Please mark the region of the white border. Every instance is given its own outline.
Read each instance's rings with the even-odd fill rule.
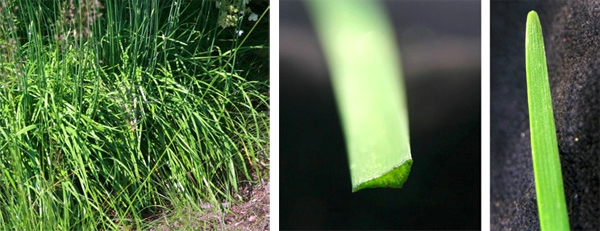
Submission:
[[[491,23],[490,18],[490,1],[486,0],[482,1],[481,24],[481,43],[482,47],[481,52],[481,88],[481,111],[481,149],[482,160],[481,167],[481,226],[482,230],[490,230],[490,170],[490,102],[490,35],[490,27]]]

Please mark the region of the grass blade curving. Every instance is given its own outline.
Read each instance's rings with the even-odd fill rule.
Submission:
[[[412,163],[409,141],[408,117],[399,56],[396,48],[393,34],[387,18],[377,1],[337,0],[320,1],[314,0],[307,3],[323,47],[330,70],[336,99],[342,122],[348,153],[353,192],[363,189],[384,187],[393,188],[401,188],[408,177]]]
[[[527,82],[532,151],[535,182],[540,224],[542,230],[569,230],[569,223],[564,194],[560,162],[554,122],[551,95],[549,84],[541,25],[537,14],[534,10],[528,13],[526,28],[526,64]]]

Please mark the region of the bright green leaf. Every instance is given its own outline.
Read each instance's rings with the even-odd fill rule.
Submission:
[[[526,66],[529,112],[534,173],[541,230],[569,230],[569,223],[564,194],[560,162],[554,122],[551,95],[549,84],[541,25],[537,14],[534,10],[528,13],[526,29]]]
[[[35,129],[37,126],[37,124],[34,124],[27,126],[24,128],[15,133],[15,136],[18,136],[24,133],[26,133],[31,130]]]

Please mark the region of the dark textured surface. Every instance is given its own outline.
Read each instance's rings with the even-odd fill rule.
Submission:
[[[326,66],[302,4],[296,1],[281,1],[280,72],[280,229],[386,229],[390,230],[405,229],[447,230],[480,229],[481,193],[481,145],[480,114],[481,110],[480,43],[480,3],[476,1],[424,1],[390,1],[385,4],[392,15],[403,58],[408,100],[412,154],[414,162],[409,178],[402,189],[372,189],[351,193],[351,185],[344,141]]]
[[[597,1],[556,1],[552,2],[538,1],[519,2],[515,1],[491,1],[491,8],[491,230],[538,230],[539,226],[530,145],[524,53],[524,36],[527,13],[531,10],[536,10],[540,16],[544,37],[559,149],[571,230],[600,230],[600,152],[599,148],[600,134],[599,74],[600,66],[600,6]]]

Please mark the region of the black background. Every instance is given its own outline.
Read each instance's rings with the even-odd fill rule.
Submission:
[[[409,113],[412,154],[414,162],[409,178],[402,189],[372,189],[352,193],[345,147],[339,120],[325,63],[316,38],[302,3],[298,1],[281,1],[280,7],[280,229],[481,229],[481,131],[480,18],[481,6],[479,1],[386,1],[385,5],[392,19],[402,53],[402,65],[405,73]]]
[[[597,1],[491,1],[491,8],[491,230],[539,230],[539,226],[530,145],[524,53],[524,38],[527,13],[531,10],[536,10],[541,20],[544,36],[550,84],[552,94],[557,135],[570,224],[572,230],[600,230],[600,195],[599,191],[600,167],[599,143],[600,139],[599,91],[598,84],[600,65],[600,8]]]

